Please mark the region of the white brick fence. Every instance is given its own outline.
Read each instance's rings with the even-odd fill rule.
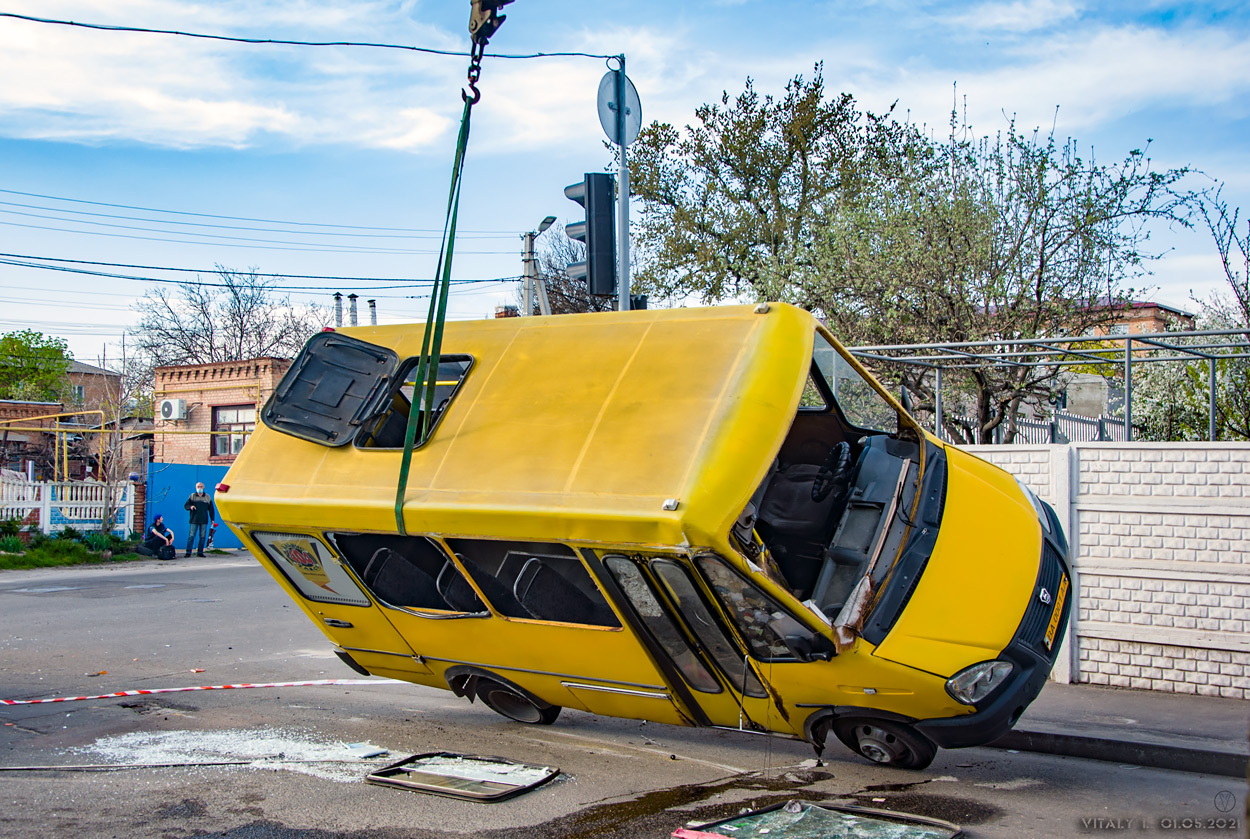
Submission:
[[[1064,655],[1052,674],[1057,680],[1250,699],[1250,443],[1080,443],[1067,445],[970,446],[965,449],[1015,474],[1056,509],[1070,541],[1076,599]]]

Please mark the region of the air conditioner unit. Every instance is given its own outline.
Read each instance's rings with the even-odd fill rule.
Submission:
[[[159,402],[159,414],[161,419],[169,421],[174,420],[185,420],[188,416],[186,401],[182,399],[166,399]]]

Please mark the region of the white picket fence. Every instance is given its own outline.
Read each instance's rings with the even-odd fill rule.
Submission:
[[[20,519],[28,530],[51,534],[69,527],[82,531],[98,531],[102,529],[110,488],[100,482],[32,482],[19,474],[6,471],[0,479],[0,519]],[[128,482],[112,488],[114,505],[118,510],[113,533],[124,536],[128,534],[134,514],[135,493],[133,485]]]

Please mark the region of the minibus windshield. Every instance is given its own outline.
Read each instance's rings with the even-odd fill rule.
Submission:
[[[871,383],[862,377],[850,363],[817,331],[813,352],[815,364],[843,414],[850,423],[864,430],[888,431],[897,427],[899,418],[896,412]]]

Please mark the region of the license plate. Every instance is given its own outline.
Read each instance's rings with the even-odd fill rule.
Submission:
[[[1049,651],[1052,647],[1054,640],[1062,615],[1062,611],[1069,585],[1069,578],[1065,574],[1061,580],[1058,592],[1044,639],[1045,646]]]

